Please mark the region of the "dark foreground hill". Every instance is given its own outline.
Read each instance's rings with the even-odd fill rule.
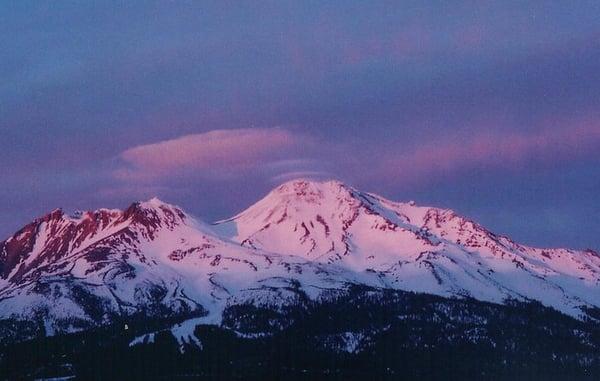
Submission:
[[[416,380],[597,380],[600,375],[600,324],[590,320],[578,320],[536,303],[517,302],[500,305],[468,299],[449,299],[431,295],[364,287],[352,287],[321,303],[300,295],[299,303],[279,309],[260,308],[252,304],[236,305],[224,310],[222,326],[198,325],[194,332],[200,343],[180,345],[170,333],[160,329],[176,323],[168,320],[127,320],[100,329],[33,340],[4,346],[0,358],[0,374],[11,380],[73,376],[77,380],[273,380]],[[157,332],[144,344],[130,345],[138,335],[151,330]]]

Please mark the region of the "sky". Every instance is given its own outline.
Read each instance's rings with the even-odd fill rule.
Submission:
[[[600,3],[596,1],[367,1],[271,1],[251,2],[157,1],[39,1],[0,1],[0,237],[7,237],[32,219],[60,206],[66,211],[127,207],[131,202],[156,196],[208,221],[229,217],[243,210],[280,183],[298,177],[341,180],[357,188],[395,200],[449,208],[519,242],[538,246],[600,249]]]

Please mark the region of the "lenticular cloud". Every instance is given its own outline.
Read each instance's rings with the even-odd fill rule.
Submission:
[[[209,132],[184,136],[151,144],[137,146],[124,151],[120,156],[125,165],[114,174],[118,177],[137,178],[141,177],[152,178],[167,176],[174,172],[190,170],[205,171],[216,169],[236,171],[250,168],[279,156],[285,151],[297,146],[302,138],[282,128],[255,128],[249,129],[214,130]]]

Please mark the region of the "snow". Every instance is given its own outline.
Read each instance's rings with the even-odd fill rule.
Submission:
[[[143,344],[150,344],[154,343],[155,339],[155,333],[153,332],[154,333],[150,333],[135,337],[129,344],[129,348],[130,347]]]
[[[176,339],[180,346],[178,350],[183,353],[185,349],[185,345],[193,345],[198,347],[202,350],[202,345],[200,341],[196,336],[194,332],[197,325],[202,324],[204,318],[197,318],[193,319],[190,319],[183,322],[175,325],[170,330],[172,334]]]
[[[199,338],[195,335],[194,331],[198,325],[220,325],[221,317],[219,313],[214,313],[203,317],[188,319],[174,325],[169,329],[160,331],[161,332],[169,331],[177,341],[179,345],[179,352],[184,353],[187,345],[195,346],[202,350],[202,344]],[[135,337],[129,344],[130,347],[143,344],[149,344],[154,343],[156,332],[151,332]]]
[[[291,254],[327,264],[334,262],[347,269],[360,274],[378,274],[381,286],[448,296],[469,296],[482,300],[500,303],[507,299],[536,300],[570,315],[580,316],[582,305],[600,306],[600,258],[589,253],[558,249],[542,255],[542,250],[515,244],[503,237],[497,237],[480,226],[457,215],[451,210],[417,206],[414,202],[404,203],[394,202],[373,194],[364,193],[338,182],[312,182],[300,179],[283,184],[251,207],[232,218],[218,223],[217,231],[235,233],[228,237],[244,245],[272,252]],[[321,226],[326,224],[330,234]]]
[[[345,289],[350,283],[448,296],[467,297],[498,303],[511,299],[536,300],[572,316],[582,317],[582,306],[600,306],[600,257],[591,252],[529,248],[493,234],[482,227],[447,210],[390,201],[376,195],[362,192],[336,181],[320,182],[298,180],[283,184],[246,210],[232,218],[209,225],[156,198],[136,204],[143,210],[159,219],[159,224],[146,226],[123,217],[125,212],[110,210],[110,222],[87,235],[74,237],[65,256],[54,258],[31,270],[29,283],[9,282],[0,284],[0,317],[16,316],[31,317],[36,310],[47,309],[46,329],[49,334],[59,333],[56,322],[75,317],[92,324],[92,319],[72,295],[70,286],[77,285],[93,291],[110,313],[132,313],[150,298],[154,287],[166,290],[160,303],[176,312],[183,306],[208,312],[208,316],[186,320],[168,329],[183,349],[187,345],[202,346],[193,329],[199,324],[220,325],[222,311],[229,305],[247,303],[278,308],[298,301],[300,291],[316,301],[332,290]],[[33,248],[13,271],[30,264],[46,251],[49,242],[70,227],[79,227],[86,219],[75,220],[65,216],[54,225],[40,224]],[[55,287],[49,296],[36,292],[35,281],[43,281]],[[155,332],[133,338],[131,345],[153,342]],[[357,339],[349,334],[345,339],[347,350],[356,350]],[[104,248],[106,257],[96,258],[88,254],[95,248]]]

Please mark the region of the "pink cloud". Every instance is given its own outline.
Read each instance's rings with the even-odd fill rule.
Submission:
[[[586,120],[567,128],[548,129],[529,134],[511,133],[507,134],[493,133],[484,133],[457,140],[447,141],[441,140],[422,144],[413,150],[405,153],[387,153],[382,159],[376,176],[396,182],[414,184],[428,182],[435,177],[450,175],[466,170],[480,168],[501,168],[517,170],[533,163],[549,165],[578,158],[584,155],[594,154],[600,150],[600,123],[594,120]]]
[[[124,180],[148,180],[185,173],[219,172],[224,173],[232,173],[252,168],[278,158],[303,142],[304,138],[281,128],[254,128],[248,129],[215,130],[204,133],[184,136],[151,144],[137,146],[126,150],[120,156],[123,165],[113,173],[118,178]]]

